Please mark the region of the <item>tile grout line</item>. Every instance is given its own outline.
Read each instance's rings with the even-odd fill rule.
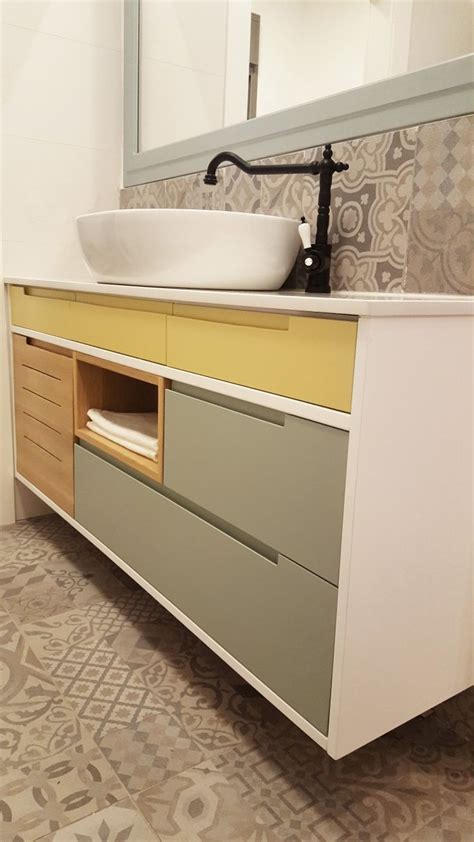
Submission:
[[[408,274],[408,259],[410,247],[410,243],[412,220],[412,215],[414,202],[415,184],[415,179],[416,163],[418,151],[420,126],[415,127],[415,141],[413,153],[412,168],[412,184],[408,209],[407,228],[407,239],[402,281],[402,294],[406,294],[406,290]]]

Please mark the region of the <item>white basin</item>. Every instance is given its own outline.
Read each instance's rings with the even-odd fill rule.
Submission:
[[[297,220],[258,214],[182,209],[129,209],[89,214],[77,217],[77,228],[84,259],[93,278],[100,283],[107,283],[164,287],[201,288],[245,290],[274,290],[280,288],[286,279],[295,261],[300,244]]]

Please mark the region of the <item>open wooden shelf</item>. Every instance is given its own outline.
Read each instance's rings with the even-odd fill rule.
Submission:
[[[100,450],[138,472],[160,483],[163,481],[164,425],[165,390],[169,382],[165,378],[88,355],[74,352],[75,436]],[[87,427],[87,411],[92,408],[121,412],[157,412],[158,459],[154,461],[138,454],[94,432]]]

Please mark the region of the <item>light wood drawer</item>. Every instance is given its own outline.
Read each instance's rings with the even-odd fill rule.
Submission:
[[[272,561],[113,465],[76,444],[75,452],[76,496],[76,519],[269,687],[323,733],[327,733],[334,639],[337,588],[281,555]]]
[[[335,584],[338,580],[348,441],[348,432],[266,409],[261,417],[254,417],[260,408],[201,390],[175,385],[176,391],[166,391],[164,482],[166,486]],[[228,405],[216,405],[215,399]]]
[[[166,362],[166,314],[171,312],[171,306],[165,303],[144,301],[103,295],[60,292],[22,287],[10,286],[10,294],[12,323],[17,326],[156,362]]]
[[[73,495],[73,381],[72,358],[29,344],[25,337],[14,335],[13,340],[15,416],[16,440],[16,461],[18,471],[66,511],[73,515],[74,504]]]
[[[174,304],[173,316],[168,317],[167,365],[208,376],[340,410],[350,413],[357,328],[357,322],[353,320],[293,316],[207,308]]]

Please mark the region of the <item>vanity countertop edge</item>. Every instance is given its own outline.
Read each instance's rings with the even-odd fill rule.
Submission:
[[[275,292],[235,291],[136,286],[80,281],[71,281],[5,277],[4,284],[11,285],[33,287],[45,289],[127,297],[132,298],[210,306],[292,313],[297,315],[328,314],[347,316],[391,317],[410,316],[414,317],[429,316],[474,316],[474,296],[462,295],[425,295],[365,292],[334,292],[329,295],[307,294],[301,290],[282,290]]]

